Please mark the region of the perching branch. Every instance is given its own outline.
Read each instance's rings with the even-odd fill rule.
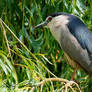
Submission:
[[[73,81],[69,81],[65,79],[61,78],[48,78],[36,84],[36,86],[32,87],[31,92],[35,92],[34,91],[35,88],[45,84],[47,82],[53,82],[54,81],[59,82],[63,82],[64,83],[64,87],[63,85],[62,90],[66,89],[65,90],[64,92],[68,92],[68,88],[69,88],[73,91],[71,92],[75,92],[73,87],[74,85],[78,88],[79,92],[81,92],[81,91],[77,83]]]

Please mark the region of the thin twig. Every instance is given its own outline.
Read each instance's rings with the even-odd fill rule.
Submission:
[[[75,84],[79,91],[80,92],[81,92],[81,91],[77,83],[73,81],[68,82],[66,85],[65,83],[65,87],[68,87],[66,88],[70,87],[70,89],[74,92],[75,92],[73,88],[72,87],[73,84]],[[67,92],[67,91],[66,90],[66,92]]]
[[[31,92],[34,92],[35,87],[32,87],[31,90]]]
[[[70,86],[69,86],[72,91],[73,92],[75,92],[73,88]]]
[[[9,54],[7,54],[11,56],[10,48],[8,43],[8,39],[7,38],[5,29],[2,23],[1,18],[0,21],[3,32],[3,36],[4,35],[7,47]]]
[[[41,92],[42,92],[43,86],[42,84],[41,87]]]
[[[68,88],[70,87],[70,89],[74,92],[74,91],[71,85],[75,82],[70,81],[70,82],[65,84],[65,92],[68,92]]]
[[[46,83],[46,82],[51,81],[55,81],[68,83],[69,81],[65,79],[61,78],[48,78],[44,80],[39,83],[37,83],[37,86],[39,86]]]

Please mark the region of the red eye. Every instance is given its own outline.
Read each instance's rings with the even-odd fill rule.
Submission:
[[[52,19],[51,15],[48,19],[50,22]]]

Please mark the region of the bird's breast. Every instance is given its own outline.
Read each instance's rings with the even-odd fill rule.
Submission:
[[[64,57],[67,62],[67,64],[71,65],[73,68],[76,68],[77,65],[79,69],[79,66],[76,61],[75,61],[68,56],[67,53],[64,52]]]

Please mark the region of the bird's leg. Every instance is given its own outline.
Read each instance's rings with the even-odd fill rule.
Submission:
[[[76,65],[76,68],[75,68],[71,78],[71,80],[74,80],[78,67],[78,65]]]

